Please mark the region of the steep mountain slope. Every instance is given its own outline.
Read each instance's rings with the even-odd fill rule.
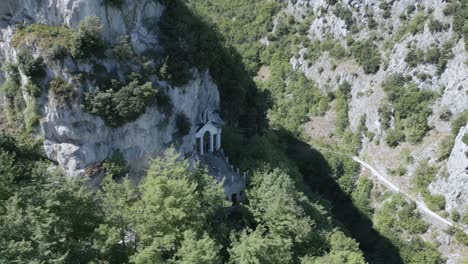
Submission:
[[[329,203],[305,185],[297,167],[287,156],[280,139],[267,126],[265,118],[266,97],[256,86],[236,51],[224,43],[221,36],[202,20],[182,1],[102,1],[82,0],[50,1],[8,1],[0,7],[2,18],[0,44],[2,63],[0,157],[0,262],[13,263],[57,262],[62,263],[196,263],[203,259],[206,263],[285,263],[345,261],[350,259],[357,263],[365,263],[364,254],[357,243],[331,214]],[[194,159],[195,133],[201,118],[207,116],[221,124],[220,115],[226,121],[225,144],[234,157],[234,162],[251,171],[247,191],[247,204],[234,207],[225,201],[220,185]],[[382,238],[386,253],[398,258],[398,252]],[[95,184],[94,194],[83,186],[83,181]],[[131,184],[129,180],[140,181],[138,185]],[[172,144],[178,151],[168,150]]]
[[[446,162],[450,156],[457,155],[456,166],[466,168],[466,145],[458,140],[457,147],[453,149],[455,137],[466,123],[466,111],[468,106],[465,32],[462,28],[466,21],[466,3],[462,1],[340,1],[299,1],[283,3],[255,1],[245,1],[235,4],[207,1],[190,2],[190,6],[219,29],[228,41],[242,54],[244,63],[255,77],[258,87],[268,92],[272,105],[268,112],[269,124],[277,129],[285,129],[298,135],[302,134],[305,126],[304,140],[311,136],[311,144],[324,153],[329,162],[342,158],[332,153],[347,153],[348,158],[357,153],[407,192],[443,217],[453,216],[461,227],[465,224],[460,216],[466,215],[466,172],[446,173],[454,170],[454,162]],[[447,250],[445,233],[437,229],[413,231],[418,235],[403,235],[407,241],[423,237],[437,237],[442,244],[439,248],[449,257],[449,261],[463,261],[463,246],[451,244],[453,248]],[[356,178],[342,173],[350,169],[338,166],[336,172],[340,187],[351,194],[360,188]],[[375,219],[379,230],[396,240],[389,232],[401,232],[406,228],[389,227]],[[378,209],[390,200],[372,192],[376,214],[383,213]],[[433,187],[445,177],[452,185],[450,193],[438,191]],[[305,171],[318,171],[303,165]],[[406,245],[400,248],[404,251],[412,246]],[[328,153],[325,149],[336,149]],[[460,245],[464,239],[458,239]]]
[[[147,110],[142,113],[127,114],[118,118],[136,120],[127,124],[123,119],[116,123],[111,120],[108,114],[105,120],[91,114],[94,110],[86,110],[82,100],[86,95],[110,89],[108,76],[122,82],[112,89],[116,90],[128,83],[132,72],[142,72],[144,67],[151,72],[156,66],[158,56],[144,55],[151,51],[157,54],[162,48],[159,44],[159,37],[149,31],[147,25],[157,24],[164,10],[162,5],[154,1],[133,1],[124,9],[119,9],[104,1],[41,1],[8,1],[0,8],[4,18],[2,30],[0,57],[6,66],[21,63],[18,58],[32,58],[45,60],[37,65],[44,73],[35,80],[20,66],[18,85],[21,89],[26,105],[26,110],[36,106],[40,118],[40,125],[37,131],[45,139],[44,144],[46,155],[59,163],[69,175],[78,176],[86,173],[87,168],[98,163],[111,156],[113,152],[120,151],[136,174],[142,174],[150,159],[161,153],[170,145],[176,142],[181,153],[189,155],[193,152],[194,138],[177,132],[176,117],[181,115],[186,116],[189,124],[197,124],[200,120],[200,116],[207,111],[219,111],[219,94],[216,86],[209,75],[202,71],[195,73],[191,81],[179,88],[170,87],[165,81],[159,80],[154,73],[146,72],[138,76],[140,84],[151,80],[157,88],[158,104],[149,105]],[[67,47],[77,40],[72,35],[86,17],[97,17],[102,26],[98,26],[105,41],[111,48],[104,51],[104,54],[86,54],[81,58],[68,55]],[[27,88],[37,83],[40,94],[31,95]],[[14,108],[6,99],[5,112],[14,112]],[[138,101],[121,106],[136,109]],[[66,90],[60,93],[53,91],[54,84]],[[99,47],[90,47],[90,52],[98,51]],[[186,133],[194,134],[195,127]],[[62,57],[58,55],[52,52],[63,52]],[[84,51],[86,47],[77,47]],[[114,112],[120,109],[109,109]],[[120,37],[129,35],[127,39]]]
[[[83,0],[7,1],[0,8],[0,61],[2,65],[0,100],[0,129],[18,135],[17,141],[0,133],[0,161],[7,169],[0,169],[7,191],[0,189],[1,223],[22,215],[16,212],[45,211],[73,232],[62,234],[77,244],[69,253],[49,242],[44,252],[39,243],[55,240],[46,229],[39,229],[41,236],[28,236],[34,229],[11,235],[8,230],[21,230],[21,225],[6,225],[0,232],[10,240],[3,240],[5,261],[42,259],[48,251],[68,263],[74,254],[90,261],[113,261],[117,263],[193,263],[202,258],[221,263],[464,263],[468,236],[460,230],[439,228],[417,210],[417,204],[398,194],[394,195],[369,177],[352,158],[355,154],[374,167],[416,200],[426,203],[431,210],[461,226],[468,222],[467,201],[468,58],[467,47],[468,5],[466,1],[370,1],[176,0]],[[194,135],[199,123],[207,114],[224,123],[223,146],[235,165],[249,172],[246,203],[237,210],[225,210],[219,189],[196,164],[187,163],[171,152],[151,162],[172,145],[184,158],[193,161],[196,156]],[[66,190],[55,189],[53,178],[43,164],[36,173],[36,149],[33,158],[23,153],[33,149],[23,140],[31,135],[42,140],[41,145],[47,158],[57,163],[67,175],[99,182],[106,177],[98,200],[86,195],[74,198],[88,202],[97,215],[87,231],[76,235],[72,221],[57,208],[47,211],[51,198],[39,196],[42,185],[34,186],[35,176],[49,193],[67,193],[68,184],[61,182]],[[34,178],[25,180],[12,164],[22,164]],[[146,175],[139,187],[114,183],[127,177],[136,182]],[[11,244],[29,241],[23,255]],[[25,228],[39,226],[43,218],[37,217]],[[38,198],[37,209],[25,208],[28,202]],[[86,212],[77,201],[76,212]],[[35,192],[26,196],[29,187]]]
[[[300,69],[325,92],[336,90],[340,83],[348,82],[351,87],[348,103],[349,130],[355,132],[363,125],[366,132],[360,153],[384,172],[400,166],[406,167],[406,176],[398,179],[410,184],[409,179],[413,173],[417,163],[421,160],[429,160],[440,167],[445,167],[447,155],[442,153],[438,146],[451,138],[450,126],[451,116],[456,116],[467,110],[468,106],[468,56],[463,33],[457,33],[456,23],[464,23],[464,18],[449,13],[452,5],[464,5],[455,1],[448,3],[441,1],[389,1],[338,2],[334,4],[324,1],[296,1],[294,4],[290,3],[285,12],[294,16],[300,22],[313,18],[306,36],[314,46],[305,45],[291,61],[293,67]],[[438,192],[433,189],[435,194],[442,194],[446,196],[448,212],[452,210],[465,211],[467,182],[463,180],[458,183],[453,192]],[[388,84],[390,78],[397,75],[406,78],[403,82],[422,91],[432,91],[434,98],[429,100],[417,95],[417,90],[412,94],[407,93],[400,98],[392,98],[399,86],[393,86]],[[366,58],[366,53],[377,51],[375,67],[367,69],[373,58]],[[422,103],[421,100],[427,100],[426,115],[417,107],[411,105]],[[402,164],[402,151],[413,157],[410,164]],[[323,52],[310,59],[305,56],[320,49],[320,44]],[[371,49],[355,44],[361,41],[371,44]],[[396,133],[401,143],[389,138]],[[342,48],[343,56],[332,57]],[[462,158],[456,162],[465,165],[467,160]],[[448,163],[448,170],[452,171],[453,163]],[[448,178],[457,177],[452,173],[448,173]],[[327,51],[325,42],[332,48]],[[409,98],[406,103],[403,97]]]

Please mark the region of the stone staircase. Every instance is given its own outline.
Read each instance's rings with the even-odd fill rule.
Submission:
[[[223,154],[223,150],[213,153],[207,153],[203,155],[198,159],[207,166],[209,174],[213,176],[216,180],[219,183],[223,182],[223,188],[225,192],[228,199],[235,204],[239,203],[243,201],[245,197],[245,193],[244,192],[246,184],[247,172],[241,173],[237,167],[237,169],[229,163],[229,158]]]

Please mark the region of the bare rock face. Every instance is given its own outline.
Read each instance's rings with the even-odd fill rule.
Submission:
[[[84,112],[79,106],[74,106],[70,109],[61,108],[51,104],[47,104],[45,117],[41,121],[41,134],[45,139],[44,146],[47,156],[56,161],[65,169],[68,175],[75,176],[83,175],[88,167],[109,157],[117,150],[123,154],[135,175],[141,175],[147,167],[150,160],[172,146],[178,147],[179,152],[184,155],[191,155],[194,149],[195,141],[194,137],[196,126],[193,126],[189,134],[181,138],[178,137],[175,119],[175,113],[184,113],[193,125],[198,124],[200,115],[207,109],[211,111],[217,110],[219,105],[219,94],[216,86],[212,81],[207,72],[201,74],[197,74],[196,78],[184,87],[168,88],[168,94],[174,105],[173,113],[165,113],[156,106],[147,108],[146,112],[135,121],[118,128],[112,128],[106,125],[101,118]]]
[[[201,72],[194,70],[192,80],[183,87],[172,87],[165,82],[158,80],[156,76],[150,76],[151,81],[158,89],[169,97],[172,107],[164,109],[157,105],[147,107],[145,112],[136,120],[117,128],[109,127],[101,117],[86,113],[82,104],[83,90],[96,90],[96,84],[89,80],[74,88],[79,98],[74,102],[66,106],[59,104],[52,93],[44,90],[37,100],[42,116],[37,134],[44,139],[44,149],[47,156],[58,163],[70,177],[82,177],[88,170],[108,158],[116,151],[120,151],[130,166],[131,175],[135,175],[135,181],[143,174],[151,159],[173,146],[184,156],[190,157],[193,153],[195,143],[194,134],[201,117],[206,111],[219,113],[220,98],[217,87],[207,71]],[[0,61],[16,62],[16,49],[10,44],[17,24],[41,23],[51,25],[65,25],[74,29],[85,17],[92,16],[100,18],[103,28],[102,34],[108,43],[113,44],[123,35],[129,35],[136,53],[149,49],[160,51],[158,36],[148,31],[146,21],[151,20],[155,27],[165,8],[153,0],[126,0],[119,9],[109,5],[106,0],[4,0],[0,5]],[[48,62],[47,73],[43,83],[49,82],[53,77],[59,77],[70,84],[77,72],[92,75],[96,65],[109,72],[116,72],[121,75],[125,74],[119,68],[119,63],[115,58],[108,57],[77,62],[69,58],[60,63]],[[187,135],[180,135],[176,125],[176,116],[180,114],[184,114],[193,126]],[[20,71],[24,100],[30,99],[24,88],[29,79]],[[33,57],[44,56],[41,49],[33,48]],[[134,69],[138,69],[137,65],[125,65]],[[0,83],[4,82],[4,76],[0,75]]]
[[[447,162],[447,167],[448,177],[440,177],[430,185],[430,191],[434,193],[444,195],[446,199],[446,210],[451,211],[452,209],[459,210],[467,210],[468,200],[468,145],[465,144],[462,139],[468,132],[468,124],[465,127],[461,128],[456,138],[454,147]]]
[[[89,16],[93,16],[98,17],[103,25],[103,36],[109,41],[114,42],[122,35],[130,35],[132,40],[137,48],[143,48],[147,46],[158,44],[157,39],[147,37],[148,33],[143,25],[145,18],[150,18],[156,20],[162,15],[165,8],[156,1],[150,0],[130,0],[124,1],[121,8],[112,7],[108,0],[3,0],[0,6],[0,19],[1,17],[0,27],[4,27],[8,25],[20,24],[41,23],[51,25],[65,25],[72,28],[76,28],[83,19]]]

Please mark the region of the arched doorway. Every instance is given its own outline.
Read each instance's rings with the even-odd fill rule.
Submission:
[[[210,146],[211,136],[209,132],[210,131],[206,131],[203,136],[203,152],[206,153],[210,152]]]

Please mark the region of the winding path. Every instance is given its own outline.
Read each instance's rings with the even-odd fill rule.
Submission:
[[[412,197],[407,193],[394,184],[378,171],[370,165],[362,160],[355,156],[353,160],[360,164],[362,166],[370,170],[375,177],[386,185],[395,192],[399,192],[403,194],[409,199],[415,202],[417,206],[421,211],[437,221],[445,225],[446,226],[454,226],[456,225],[452,222],[442,217],[428,208],[424,203],[417,200]]]
[[[462,229],[468,235],[468,226],[461,226],[456,224],[449,220],[442,217],[438,214],[431,210],[422,202],[414,198],[406,192],[402,190],[397,185],[393,183],[386,177],[373,167],[369,164],[362,160],[356,156],[353,156],[352,159],[363,167],[371,171],[374,176],[375,176],[377,180],[381,182],[388,187],[394,192],[401,193],[407,197],[411,201],[415,202],[420,211],[443,226],[446,227],[456,227]],[[314,146],[314,148],[323,150],[330,151],[318,146]]]

